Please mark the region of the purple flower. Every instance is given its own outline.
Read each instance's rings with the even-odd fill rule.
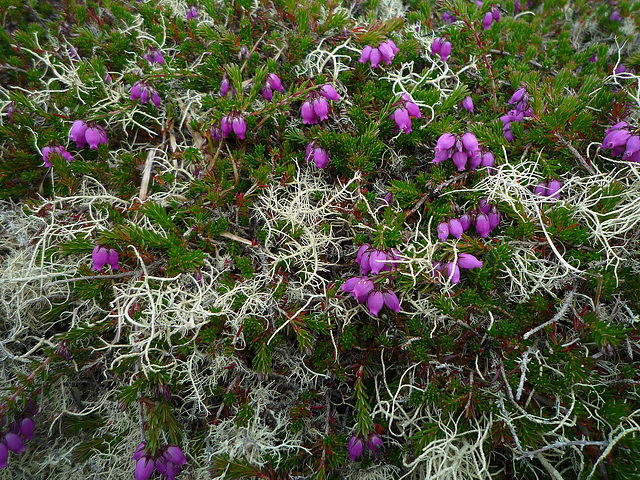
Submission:
[[[305,161],[309,162],[313,158],[315,164],[317,168],[323,169],[327,167],[329,160],[329,155],[327,151],[319,146],[316,142],[312,142],[307,145]]]
[[[163,55],[160,50],[156,48],[148,47],[146,52],[143,56],[151,65],[156,64],[163,64],[165,63]]]
[[[76,120],[73,124],[70,130],[69,134],[69,138],[73,141],[77,143],[77,148],[83,148],[87,143],[85,139],[85,133],[88,127],[88,126],[84,121],[80,120]]]
[[[186,16],[187,20],[198,20],[198,14],[197,10],[195,6],[190,6],[192,7],[188,7],[187,10]]]
[[[384,299],[383,294],[379,291],[372,291],[368,296],[367,300],[367,304],[369,312],[372,316],[377,317],[379,312],[384,304]]]
[[[446,222],[440,222],[437,227],[437,231],[438,237],[442,242],[446,241],[449,235],[449,228]]]
[[[228,78],[228,74],[224,73],[221,81],[220,92],[221,97],[225,97],[231,88],[232,87],[231,83]]]
[[[321,97],[313,99],[313,108],[314,112],[317,116],[319,121],[328,119],[328,111],[329,107],[326,99]]]
[[[363,441],[359,437],[353,436],[349,441],[348,447],[348,451],[351,461],[355,461],[356,458],[362,454],[364,448]]]
[[[372,47],[368,45],[364,47],[360,57],[359,62],[363,64],[370,60],[370,59],[372,48]]]
[[[319,93],[328,100],[337,101],[340,99],[340,96],[333,87],[329,84],[325,84],[320,88]]]
[[[452,49],[452,45],[449,41],[445,41],[442,45],[439,54],[442,61],[445,62],[447,61],[449,56],[451,53]]]
[[[492,13],[488,12],[484,14],[483,21],[482,20],[483,29],[485,30],[489,29],[492,24],[494,19]]]
[[[141,442],[136,448],[133,455],[133,460],[138,460],[144,456],[145,454],[146,443],[145,442]]]
[[[442,43],[441,39],[437,36],[433,41],[431,47],[431,54],[434,55],[439,54],[440,50],[441,52]]]
[[[8,466],[8,450],[5,444],[1,443],[0,444],[0,469],[9,467]]]
[[[136,100],[139,98],[141,103],[149,103],[149,101],[153,102],[157,109],[160,105],[160,97],[157,91],[151,86],[147,83],[142,81],[138,81],[134,83],[131,89],[130,100]]]
[[[92,150],[97,149],[99,144],[108,144],[108,138],[106,133],[103,127],[96,125],[87,128],[85,132],[85,138],[86,142]]]
[[[454,284],[460,283],[460,269],[458,265],[451,262],[449,262],[444,265],[444,273],[447,279],[448,279]]]
[[[137,461],[134,474],[135,476],[135,480],[147,480],[151,475],[155,467],[155,462],[151,459],[144,456]]]
[[[467,231],[470,227],[472,223],[471,217],[469,214],[465,213],[460,217],[459,221],[463,229],[463,231]]]
[[[374,288],[374,282],[367,277],[361,277],[359,281],[356,285],[353,290],[352,295],[359,303],[364,303],[367,299],[369,295]]]
[[[620,22],[622,21],[622,17],[621,17],[617,8],[614,8],[610,17],[610,20],[613,21]]]
[[[474,111],[474,107],[473,103],[472,98],[471,96],[468,96],[463,99],[461,103],[463,108],[471,113],[475,112]]]
[[[267,75],[267,82],[269,85],[271,89],[281,92],[284,91],[284,87],[282,86],[281,81],[277,75],[273,73],[271,73]]]
[[[393,290],[389,289],[383,292],[384,304],[391,310],[397,313],[400,309],[399,299]]]
[[[303,120],[303,124],[314,124],[318,123],[318,119],[313,107],[312,101],[308,99],[302,104],[301,113]]]
[[[105,264],[109,264],[112,269],[115,270],[119,268],[118,264],[119,258],[117,251],[113,249],[108,249],[102,246],[96,246],[93,250],[92,259],[93,263],[92,270],[99,271],[103,268]]]
[[[558,198],[562,185],[560,181],[556,179],[550,180],[547,186],[547,196],[551,198]]]
[[[49,160],[49,157],[53,154],[59,155],[70,163],[74,159],[69,152],[63,147],[58,145],[53,146],[47,146],[42,149],[42,153],[43,161],[46,167],[51,167],[52,165]]]
[[[545,181],[541,181],[534,189],[534,194],[542,196],[547,196],[547,182]]]
[[[500,18],[500,12],[498,8],[494,7],[492,11],[493,20],[496,22],[499,22]]]
[[[411,128],[411,120],[408,112],[406,108],[403,107],[396,109],[392,116],[397,128],[405,132],[406,134],[411,133],[412,129]]]
[[[482,156],[481,165],[485,167],[491,167],[494,165],[495,159],[493,153],[490,151],[486,151]]]
[[[492,207],[490,211],[487,215],[488,218],[491,231],[498,225],[501,219],[501,214],[499,211],[496,206],[492,206]]]
[[[375,456],[377,448],[382,446],[382,440],[378,435],[374,434],[367,439],[366,444],[366,445],[374,454]]]
[[[10,432],[6,433],[4,438],[3,443],[5,443],[8,450],[12,451],[18,455],[26,451],[26,449],[20,436],[15,433]]]
[[[476,268],[480,268],[483,266],[483,262],[478,260],[476,257],[470,254],[463,253],[458,256],[457,263],[459,268],[467,270]]]
[[[523,86],[517,90],[513,94],[511,100],[510,98],[509,104],[512,105],[519,103],[521,100],[525,99],[526,102],[526,90]]]
[[[476,231],[479,236],[484,238],[490,234],[491,228],[489,220],[487,215],[483,213],[477,215],[476,219],[475,224]]]
[[[447,223],[450,235],[459,240],[460,239],[462,235],[464,230],[462,225],[460,221],[456,219],[449,219]]]
[[[33,437],[35,429],[35,425],[33,420],[28,417],[24,417],[20,422],[20,433],[25,440],[31,440]]]
[[[181,449],[177,446],[173,445],[169,445],[163,455],[167,460],[167,462],[170,462],[178,466],[181,466],[187,463],[187,461]]]
[[[221,118],[221,129],[223,138],[225,138],[233,131],[239,139],[244,140],[247,127],[246,121],[243,115],[235,110]]]
[[[368,45],[363,48],[359,62],[364,64],[368,61],[370,62],[372,68],[377,68],[382,60],[386,65],[390,65],[398,50],[394,42],[390,39],[383,42],[378,47],[372,47]]]

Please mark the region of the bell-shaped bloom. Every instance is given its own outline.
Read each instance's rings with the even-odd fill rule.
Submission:
[[[4,441],[8,450],[12,451],[18,455],[27,450],[24,446],[23,441],[18,434],[10,432],[5,434]]]
[[[135,480],[147,480],[152,474],[154,470],[155,466],[155,462],[145,456],[137,460],[137,461],[134,473],[135,477]]]
[[[340,288],[343,291],[347,293],[352,293],[357,285],[362,279],[362,277],[352,277],[343,283]]]
[[[536,185],[534,189],[534,194],[542,196],[547,196],[547,181],[543,181]]]
[[[167,461],[166,466],[166,470],[167,480],[175,480],[176,477],[179,472],[181,467],[180,466],[173,463]]]
[[[273,73],[271,73],[267,75],[267,82],[270,88],[273,90],[280,92],[284,91],[284,87],[282,85],[281,81],[277,75]]]
[[[620,130],[615,130],[605,136],[602,147],[606,149],[612,149],[616,147],[626,145],[627,142],[631,135],[629,131],[625,129],[618,129]]]
[[[329,84],[325,84],[320,88],[319,92],[322,96],[328,100],[337,101],[340,99],[340,96],[333,87]]]
[[[246,121],[242,115],[237,115],[233,120],[232,128],[234,132],[240,139],[244,140],[247,127]]]
[[[370,59],[372,48],[372,47],[368,45],[364,47],[360,57],[359,62],[363,64],[370,60]]]
[[[35,425],[33,419],[26,417],[20,420],[20,433],[25,440],[31,440],[33,437],[35,429]]]
[[[328,104],[326,99],[322,97],[319,97],[313,100],[313,109],[319,120],[320,121],[328,119]]]
[[[314,150],[313,154],[314,162],[317,168],[323,169],[327,167],[329,162],[329,156],[328,152],[324,149],[318,146]]]
[[[458,171],[463,171],[465,170],[467,161],[469,157],[469,153],[462,151],[456,151],[452,156],[452,160],[454,164],[458,167]]]
[[[444,133],[438,138],[436,146],[436,150],[441,150],[439,151],[447,150],[453,147],[455,144],[456,139],[454,135],[450,133]]]
[[[610,20],[613,21],[620,22],[622,21],[622,17],[621,17],[619,12],[617,8],[614,8],[611,15],[610,16]]]
[[[377,317],[379,312],[384,304],[384,298],[382,293],[378,291],[374,291],[369,294],[367,300],[367,305],[369,312],[372,316]]]
[[[106,263],[110,265],[111,269],[115,270],[119,269],[119,256],[118,252],[114,249],[109,249],[108,252],[107,261]]]
[[[462,137],[462,143],[465,149],[470,153],[478,150],[478,141],[476,137],[473,133],[469,132],[466,132]]]
[[[482,213],[477,215],[475,225],[476,231],[479,236],[484,238],[490,233],[491,229],[490,223],[487,214]]]
[[[463,253],[458,256],[457,264],[459,268],[467,270],[476,268],[480,268],[483,266],[483,262],[479,260],[474,256],[470,254]]]
[[[493,19],[495,22],[499,22],[500,18],[500,12],[498,8],[493,8],[492,13]]]
[[[70,130],[69,134],[69,138],[73,141],[77,143],[77,148],[83,148],[86,144],[85,133],[88,127],[84,121],[80,120],[75,120]]]
[[[393,119],[398,129],[403,131],[407,134],[412,131],[411,126],[411,120],[408,112],[406,108],[403,107],[396,109],[393,115]]]
[[[163,55],[160,50],[156,48],[148,47],[146,52],[143,56],[151,65],[156,64],[163,64],[165,63]]]
[[[367,439],[366,444],[367,448],[369,448],[375,455],[376,453],[377,448],[382,446],[382,440],[378,435],[374,434]]]
[[[434,55],[439,54],[440,50],[441,52],[442,43],[441,39],[437,36],[433,41],[431,47],[431,54]]]
[[[230,114],[225,116],[221,118],[221,127],[222,135],[225,139],[233,130],[233,119]]]
[[[482,20],[483,29],[486,30],[490,28],[492,24],[494,19],[492,13],[488,12],[484,14],[483,21]]]
[[[388,259],[386,253],[382,250],[373,250],[370,254],[368,258],[371,273],[375,274],[379,274],[382,270],[385,264]]]
[[[187,20],[198,20],[198,14],[197,10],[195,6],[192,6],[187,8],[187,12],[186,16]]]
[[[142,90],[142,82],[137,80],[131,88],[130,97],[131,100],[136,100],[140,98]]]
[[[225,73],[221,81],[220,90],[220,95],[223,97],[227,95],[232,86],[231,83],[228,78],[227,74]]]
[[[166,459],[176,465],[181,466],[188,462],[187,461],[181,449],[177,446],[173,445],[169,445],[163,455]]]
[[[316,114],[311,100],[308,99],[302,104],[301,113],[303,121],[303,124],[314,124],[318,123],[318,118]]]
[[[380,65],[379,64],[382,59],[381,52],[380,54],[379,48],[373,48],[371,51],[370,60],[371,66],[372,68],[376,68]]]
[[[100,271],[107,262],[109,258],[109,254],[108,249],[102,246],[96,246],[93,250],[92,259],[93,263],[92,270]]]
[[[460,224],[462,227],[463,231],[467,231],[470,227],[472,223],[470,214],[464,213],[459,219]]]
[[[523,86],[522,88],[517,89],[512,96],[509,102],[510,106],[519,102],[524,98],[525,98],[526,90]]]
[[[445,62],[447,61],[449,56],[451,53],[452,49],[452,45],[449,41],[445,41],[442,45],[439,54],[442,61]]]
[[[474,111],[474,108],[473,101],[471,96],[467,96],[462,100],[461,104],[463,108],[471,113],[475,112]]]
[[[367,277],[361,277],[360,281],[356,285],[353,290],[352,295],[359,303],[364,303],[367,299],[370,293],[374,288],[374,282]]]
[[[141,442],[136,448],[133,455],[133,460],[138,460],[144,456],[145,454],[146,442]]]
[[[382,293],[385,306],[391,310],[397,313],[400,309],[400,305],[399,300],[397,296],[393,290],[387,290]]]
[[[380,44],[381,45],[377,48],[379,49],[382,60],[384,61],[386,65],[390,65],[395,55],[395,54],[388,41]]]
[[[463,229],[461,222],[457,219],[449,219],[447,223],[450,235],[459,240],[462,236],[464,230]]]
[[[72,155],[63,147],[58,145],[59,146],[47,146],[42,149],[43,162],[47,168],[52,166],[49,159],[51,155],[56,154],[60,155],[63,158],[69,162],[71,162],[73,159]]]
[[[499,210],[498,210],[496,206],[493,206],[490,211],[487,215],[489,221],[490,229],[492,230],[497,227],[501,219],[501,214]]]
[[[487,167],[493,167],[493,166],[495,162],[495,158],[492,152],[488,151],[482,155],[481,164],[482,166]]]
[[[449,227],[446,222],[440,222],[437,227],[437,231],[438,237],[442,242],[446,241],[449,235]]]
[[[552,179],[554,180],[549,181],[547,187],[547,196],[551,198],[558,198],[562,185],[560,181],[556,179]]]
[[[454,284],[460,283],[460,269],[458,265],[453,262],[449,262],[444,265],[444,273],[447,279],[448,279]]]
[[[348,445],[348,449],[349,457],[354,462],[356,458],[362,454],[364,447],[363,441],[359,437],[353,436],[349,441]]]
[[[99,144],[108,144],[108,138],[106,133],[103,127],[97,125],[92,127],[88,127],[85,132],[85,139],[89,146],[91,150],[97,149]]]
[[[400,102],[404,107],[407,111],[410,117],[415,118],[421,118],[421,114],[420,110],[418,106],[408,94],[403,94]]]
[[[482,198],[478,203],[478,207],[481,212],[485,214],[488,214],[491,210],[492,206],[490,202],[486,198]]]

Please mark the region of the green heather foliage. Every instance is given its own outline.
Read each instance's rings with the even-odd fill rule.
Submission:
[[[177,479],[638,479],[640,442],[640,166],[626,137],[630,160],[602,145],[608,128],[624,120],[630,138],[640,127],[640,3],[630,0],[473,1],[469,0],[200,0],[141,0],[0,0],[0,425],[0,479],[142,479],[132,455],[143,441],[148,459],[159,460],[167,445],[178,445],[187,457]],[[464,152],[471,136],[496,160],[473,168],[435,159],[448,133],[457,136],[449,156]],[[389,39],[398,51],[375,66],[374,53],[360,61],[364,47],[390,48]],[[477,223],[455,238],[456,221],[468,212]],[[453,47],[445,62],[432,48],[439,42]],[[378,254],[387,256],[385,269],[370,271]],[[488,222],[501,217],[486,236],[479,231]],[[484,30],[485,13],[500,17]],[[324,85],[331,85],[341,98],[326,94]],[[36,426],[32,440],[27,432],[31,418]],[[27,451],[15,446],[17,431]],[[464,267],[471,257],[483,266]],[[104,268],[93,268],[100,254]]]

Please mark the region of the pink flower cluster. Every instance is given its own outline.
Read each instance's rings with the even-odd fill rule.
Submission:
[[[436,37],[433,41],[431,47],[431,54],[434,55],[438,54],[443,62],[446,62],[452,50],[452,44],[447,40],[442,38]]]
[[[328,119],[329,104],[328,104],[327,100],[337,101],[341,98],[334,88],[330,84],[325,84],[320,88],[318,92],[312,92],[306,97],[306,101],[302,104],[301,113],[303,121],[303,124],[315,124],[320,121]]]
[[[308,143],[306,150],[306,155],[305,160],[308,162],[313,158],[315,164],[317,168],[323,169],[327,167],[329,162],[329,156],[328,152],[324,149],[315,141]]]
[[[282,86],[281,81],[277,75],[270,72],[267,76],[265,83],[261,90],[262,94],[267,101],[272,101],[273,95],[273,90],[280,92],[284,91],[284,87]]]
[[[492,205],[483,198],[477,207],[462,215],[457,219],[449,219],[440,223],[437,228],[437,233],[440,240],[445,242],[449,236],[460,239],[463,232],[474,226],[477,234],[481,237],[486,237],[496,228],[501,219],[501,214],[495,205]]]
[[[247,127],[246,120],[242,114],[234,110],[230,113],[223,117],[222,116],[221,125],[222,136],[225,138],[233,131],[237,136],[240,139],[244,140]]]
[[[515,91],[509,102],[510,105],[515,105],[515,109],[510,110],[507,114],[499,117],[503,124],[503,133],[506,139],[511,143],[515,139],[511,130],[511,122],[522,122],[524,118],[533,116],[533,112],[532,108],[528,106],[528,93],[524,87]]]
[[[373,453],[375,456],[377,448],[382,446],[382,440],[377,434],[372,434],[365,441],[359,436],[352,436],[349,441],[348,448],[349,457],[351,461],[355,461],[357,457],[358,457],[363,453],[365,444]]]
[[[388,262],[399,259],[397,250],[390,250],[376,249],[367,244],[365,244],[360,247],[356,257],[356,262],[361,266],[361,276],[354,277],[346,281],[341,287],[344,292],[351,293],[352,297],[360,303],[366,303],[371,315],[376,317],[384,305],[396,312],[400,311],[399,299],[393,290],[389,289],[381,289],[380,285],[373,280],[367,275],[370,273],[377,275],[384,271],[391,271],[392,267]]]
[[[158,48],[148,47],[145,54],[143,56],[151,65],[156,64],[165,64],[164,58],[162,53]]]
[[[189,20],[193,19],[194,20],[198,20],[198,12],[196,7],[194,6],[192,6],[187,8],[186,18]]]
[[[69,138],[76,143],[78,148],[83,148],[88,144],[91,150],[97,149],[99,144],[108,145],[108,138],[104,128],[92,122],[87,123],[81,120],[76,120],[71,127],[69,134]]]
[[[174,480],[181,468],[187,461],[182,451],[178,446],[172,445],[168,445],[153,457],[145,454],[146,442],[141,442],[134,453],[133,458],[136,462],[135,473],[135,480],[147,480],[152,474],[154,469],[170,480]]]
[[[58,145],[51,146],[47,146],[42,149],[42,153],[43,161],[46,167],[53,167],[49,160],[50,156],[56,154],[67,160],[70,163],[73,159],[72,155],[62,146]]]
[[[494,21],[499,23],[500,17],[500,13],[498,9],[494,7],[493,9],[485,14],[482,21],[483,29],[485,30],[489,29]]]
[[[395,56],[398,51],[398,49],[395,44],[390,38],[376,47],[372,47],[368,45],[363,48],[359,62],[363,64],[369,61],[372,68],[377,68],[382,60],[387,66],[390,65]]]
[[[30,401],[23,416],[10,424],[7,432],[0,433],[0,469],[8,467],[8,461],[9,451],[13,451],[17,456],[26,451],[24,444],[24,440],[32,440],[35,429],[35,423],[31,417],[37,413],[37,408],[34,403]],[[0,420],[0,427],[4,426],[6,421],[3,415]]]
[[[483,262],[479,260],[474,256],[470,254],[463,253],[458,255],[456,263],[452,261],[444,263],[438,262],[434,262],[434,272],[433,270],[434,277],[440,275],[449,280],[454,284],[460,283],[460,278],[461,270],[468,270],[476,268],[482,268]]]
[[[631,127],[626,121],[621,121],[611,127],[605,131],[605,137],[602,144],[602,148],[607,149],[611,149],[613,156],[623,155],[623,159],[631,162],[640,163],[640,135],[631,133]]]
[[[117,270],[119,267],[119,257],[118,252],[114,249],[108,249],[105,247],[99,245],[94,247],[92,255],[92,261],[93,263],[92,270],[98,271],[102,270],[105,264],[109,264],[112,270]]]
[[[220,89],[220,96],[225,97],[229,91],[232,91],[232,95],[236,93],[236,91],[228,77],[227,73],[224,73],[222,79]]]
[[[545,180],[538,184],[534,189],[534,194],[551,198],[558,199],[562,185],[560,181],[556,179],[552,180]]]
[[[462,100],[461,104],[463,108],[471,113],[475,112],[474,111],[474,108],[473,101],[471,96],[467,96]]]
[[[150,101],[154,104],[156,108],[159,108],[161,102],[160,97],[157,91],[146,82],[142,81],[138,81],[134,83],[131,89],[130,99],[135,100],[140,99],[140,103],[146,104],[150,102]]]
[[[407,94],[403,94],[399,102],[396,103],[397,109],[389,117],[394,120],[396,126],[394,133],[400,130],[407,134],[411,132],[411,118],[421,118],[421,113],[419,107],[414,103],[411,97]]]
[[[468,132],[460,136],[449,133],[445,133],[440,136],[437,142],[433,163],[437,165],[447,159],[451,158],[454,164],[458,167],[458,171],[464,171],[467,167],[471,170],[475,170],[478,166],[492,167],[495,159],[491,151],[481,151],[477,139],[473,133]]]

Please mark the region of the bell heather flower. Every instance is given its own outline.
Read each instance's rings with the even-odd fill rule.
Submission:
[[[93,250],[92,259],[93,263],[92,270],[99,271],[103,268],[105,264],[110,264],[111,269],[115,270],[119,268],[119,256],[116,250],[112,249],[108,249],[102,246],[97,245]]]
[[[476,231],[479,236],[484,238],[488,236],[491,230],[490,222],[487,215],[483,213],[479,213],[476,218],[475,225]]]
[[[374,434],[373,433],[366,441],[366,445],[374,454],[375,455],[378,447],[382,446],[382,440],[378,435]]]
[[[340,95],[338,94],[334,88],[334,87],[329,84],[325,84],[320,88],[319,93],[328,100],[337,101],[340,99]]]
[[[195,6],[192,6],[187,8],[186,18],[189,20],[193,19],[194,20],[198,20],[198,14],[197,10]]]
[[[433,161],[436,165],[450,158],[458,168],[458,172],[466,169],[468,159],[471,160],[469,167],[471,171],[481,164],[482,158],[479,148],[478,141],[473,133],[468,132],[461,136],[456,136],[450,133],[445,133],[439,137],[435,150],[435,156]]]
[[[51,167],[52,165],[49,160],[49,157],[53,154],[59,155],[70,163],[74,159],[69,152],[62,146],[58,145],[53,146],[47,146],[42,149],[42,153],[43,161],[46,167]]]
[[[483,262],[479,260],[474,256],[470,254],[463,253],[458,255],[457,264],[459,268],[467,270],[477,268],[482,268]]]
[[[276,74],[271,73],[268,74],[264,85],[261,91],[264,97],[267,101],[271,101],[273,97],[273,90],[281,92],[285,90],[284,89],[279,78]]]
[[[610,20],[613,21],[620,22],[622,21],[622,17],[621,17],[617,8],[618,7],[614,8],[610,17]]]
[[[395,44],[390,38],[376,47],[372,47],[368,45],[363,48],[359,62],[364,64],[369,60],[372,68],[377,68],[381,61],[384,61],[386,65],[390,65],[395,56],[398,51],[398,49]]]
[[[2,441],[6,446],[8,450],[12,451],[18,455],[19,455],[27,450],[22,440],[18,434],[11,432],[9,432],[4,435],[4,439]]]
[[[484,16],[482,21],[483,29],[485,30],[489,29],[493,22],[493,16],[491,12],[487,12]]]
[[[239,139],[244,140],[247,127],[246,121],[243,115],[235,110],[234,110],[222,118],[221,123],[222,136],[225,138],[233,131]]]
[[[353,435],[349,441],[348,447],[349,457],[351,461],[355,461],[357,457],[361,455],[363,451],[364,447],[363,440]]]
[[[0,469],[9,467],[8,466],[8,450],[5,444],[1,443],[0,444]]]
[[[317,91],[312,92],[308,95],[302,105],[301,112],[303,124],[315,124],[319,121],[328,119],[328,115],[329,105],[327,100],[336,100],[340,98],[336,91],[330,85],[325,84]]]
[[[323,169],[327,167],[329,160],[329,155],[327,151],[320,147],[315,141],[308,144],[306,150],[306,155],[305,160],[308,162],[313,158],[315,164],[317,168]]]
[[[471,113],[475,112],[474,111],[474,107],[473,103],[472,98],[471,96],[467,96],[462,100],[461,104],[463,108]]]
[[[440,57],[443,62],[446,62],[452,50],[452,45],[448,40],[444,42],[443,42],[439,53]]]
[[[229,91],[232,87],[231,82],[229,81],[227,73],[224,73],[221,81],[220,92],[221,97],[225,97]],[[235,93],[235,89],[233,89],[234,94]]]
[[[158,48],[148,47],[145,54],[143,56],[151,65],[156,64],[165,64],[164,58],[162,52]]]
[[[437,227],[438,238],[442,241],[446,241],[449,235],[449,228],[446,222],[440,222]]]
[[[134,83],[131,89],[130,99],[135,100],[140,99],[141,103],[147,104],[151,101],[158,109],[161,101],[159,95],[157,91],[146,82],[138,81]]]
[[[441,50],[442,46],[442,41],[439,37],[435,37],[433,41],[431,47],[431,54],[434,55],[438,54]]]
[[[403,94],[400,100],[395,104],[399,107],[389,116],[395,122],[396,126],[395,132],[402,130],[407,134],[411,132],[411,118],[421,118],[421,113],[419,107],[413,101],[411,97],[407,94]]]

